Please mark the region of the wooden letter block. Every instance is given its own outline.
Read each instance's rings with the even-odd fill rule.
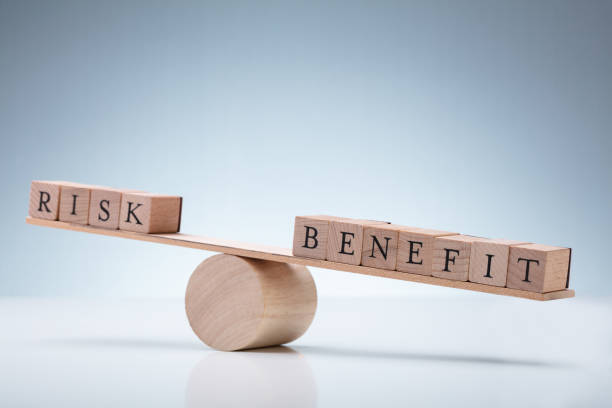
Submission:
[[[330,219],[327,252],[327,261],[337,262],[358,265],[361,263],[363,243],[363,238],[364,226],[369,225],[380,225],[387,224],[387,222],[363,220],[341,219],[331,220]]]
[[[395,269],[397,258],[397,254],[399,230],[399,226],[387,224],[381,225],[370,225],[364,226],[363,242],[361,260],[361,265],[371,267],[391,270]]]
[[[335,217],[321,215],[314,216],[299,216],[295,217],[295,221],[293,245],[293,255],[296,256],[312,258],[326,260],[329,228],[329,223],[331,219],[339,219]]]
[[[172,196],[147,193],[124,193],[121,200],[119,229],[123,230],[146,233],[171,233],[178,232],[180,228],[182,198],[178,196]]]
[[[513,246],[527,244],[525,242],[501,239],[483,239],[472,243],[469,267],[469,281],[490,285],[503,287],[506,286],[508,263],[510,247]]]
[[[457,235],[457,233],[444,231],[409,227],[402,227],[399,233],[398,251],[396,271],[412,273],[431,276],[432,270],[434,238],[441,236]]]
[[[59,208],[61,192],[62,182],[50,181],[32,181],[31,186],[29,204],[29,214],[31,217],[52,220],[58,220],[59,214]]]
[[[510,247],[507,283],[506,287],[542,293],[565,289],[567,284],[570,262],[570,249],[559,247],[537,244],[528,244]]]
[[[119,229],[119,224],[120,210],[122,194],[124,192],[134,192],[129,190],[122,190],[104,187],[96,187],[91,189],[89,216],[89,224],[93,226],[109,229]]]
[[[438,237],[434,239],[432,274],[435,277],[443,278],[452,280],[467,281],[468,279],[470,255],[472,243],[481,239],[476,237],[464,235],[455,235],[451,236]]]
[[[59,219],[60,221],[86,225],[88,222],[91,187],[83,184],[68,182],[62,184],[61,193],[59,215]]]

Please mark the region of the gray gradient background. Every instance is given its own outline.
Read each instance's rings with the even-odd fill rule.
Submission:
[[[170,2],[0,1],[0,175],[2,182],[2,213],[0,295],[182,296],[190,272],[207,254],[196,251],[25,226],[28,192],[31,179],[62,179],[184,195],[183,231],[290,247],[294,215],[320,213],[389,220],[395,223],[453,230],[469,234],[516,239],[574,247],[572,285],[580,295],[608,295],[612,284],[610,265],[612,164],[612,2],[593,1],[457,2]],[[457,291],[322,270],[313,271],[322,295],[453,294]]]

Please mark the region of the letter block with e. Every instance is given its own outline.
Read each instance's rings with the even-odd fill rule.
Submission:
[[[29,215],[32,217],[56,221],[59,217],[59,209],[61,190],[63,183],[55,181],[42,181],[34,180],[31,184],[29,203]]]
[[[396,270],[401,272],[405,272],[431,276],[432,272],[433,253],[434,239],[441,236],[458,235],[457,233],[437,230],[412,227],[401,227],[399,234],[398,250]]]
[[[511,288],[543,293],[565,289],[567,285],[570,263],[570,248],[557,247],[539,244],[527,244],[525,245],[514,246],[510,248],[507,283],[506,287]]]
[[[388,223],[380,221],[359,220],[353,219],[330,220],[330,222],[327,250],[327,260],[334,262],[344,263],[356,265],[360,265],[362,258],[364,230],[364,226],[371,225],[383,225]]]
[[[178,196],[173,196],[145,193],[126,193],[122,195],[121,201],[119,223],[119,229],[129,231],[147,233],[171,233],[178,232],[180,229],[182,198]]]
[[[299,216],[295,217],[294,235],[293,242],[293,255],[303,257],[326,260],[329,228],[329,223],[331,219],[335,219],[336,217],[321,215],[313,216]]]

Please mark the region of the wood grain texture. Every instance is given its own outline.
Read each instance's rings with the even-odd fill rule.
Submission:
[[[472,243],[469,266],[469,281],[496,286],[506,286],[510,246],[526,244],[528,242],[517,241],[502,239],[483,239]]]
[[[58,220],[59,216],[59,207],[62,182],[56,181],[42,181],[36,180],[31,182],[31,185],[29,201],[29,216],[32,217],[51,220]]]
[[[84,232],[122,238],[223,253],[259,259],[296,264],[400,280],[488,293],[543,301],[573,297],[576,293],[570,289],[561,290],[542,294],[540,293],[468,282],[457,281],[416,274],[339,263],[323,260],[293,256],[290,249],[257,244],[243,243],[238,241],[218,239],[180,233],[162,234],[147,234],[118,230],[109,230],[87,226],[27,217],[26,222],[32,225]]]
[[[432,272],[432,276],[441,278],[464,281],[468,281],[469,267],[471,248],[472,243],[480,238],[464,235],[455,235],[451,236],[435,237],[434,242]]]
[[[108,187],[97,187],[91,189],[90,198],[90,203],[88,224],[93,226],[110,229],[119,229],[119,219],[122,194],[121,190]]]
[[[88,225],[89,213],[90,195],[92,186],[71,182],[62,182],[59,212],[59,221]]]
[[[525,245],[514,246],[510,248],[507,283],[507,288],[512,288],[543,293],[565,289],[569,272],[570,254],[570,248],[557,247],[539,244],[527,244]],[[532,260],[537,262],[529,262],[529,272],[527,277],[527,260]]]
[[[198,266],[190,278],[186,292],[185,305],[189,322],[194,332],[204,343],[217,350],[230,351],[279,345],[295,340],[307,330],[313,320],[317,303],[316,287],[309,271],[305,266],[247,258],[224,254],[219,254],[207,259]]]
[[[180,226],[182,203],[182,198],[178,196],[161,195],[159,194],[130,192],[122,194],[120,212],[119,229],[128,231],[148,233],[171,233],[180,231]]]
[[[376,268],[380,268],[390,270],[394,270],[396,266],[399,231],[400,227],[392,224],[384,224],[380,225],[368,225],[364,226],[363,241],[361,261],[361,265]]]
[[[452,235],[458,235],[454,232],[444,231],[411,227],[401,227],[399,235],[397,262],[395,269],[401,272],[405,272],[431,276],[432,274],[433,250],[433,244],[436,237]]]
[[[365,225],[386,225],[386,222],[354,219],[336,219],[330,220],[328,241],[327,254],[326,259],[330,261],[355,265],[361,264],[363,243],[363,230]]]
[[[326,259],[329,230],[329,221],[335,217],[323,215],[316,215],[312,216],[295,216],[293,244],[293,255],[324,260]]]

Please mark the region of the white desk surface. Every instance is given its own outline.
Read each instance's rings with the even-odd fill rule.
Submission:
[[[187,324],[182,300],[94,300],[72,299],[0,298],[0,406],[90,407],[179,406],[330,407],[351,406],[492,406],[569,407],[608,406],[612,403],[612,300],[577,298],[543,303],[518,299],[470,294],[449,298],[394,299],[354,298],[321,299],[314,323],[306,335],[286,347],[234,353],[217,352],[200,343]]]

